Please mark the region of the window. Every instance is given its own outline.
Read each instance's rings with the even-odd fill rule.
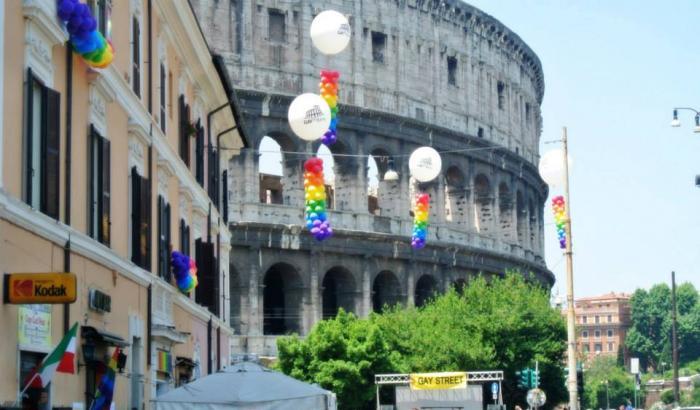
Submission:
[[[50,393],[51,383],[44,388],[38,378],[32,380],[45,355],[41,353],[22,351],[20,353],[20,369],[19,378],[21,389],[28,384],[30,384],[22,398],[21,408],[32,409],[46,409],[50,408]]]
[[[269,40],[272,42],[282,43],[286,41],[286,29],[285,16],[280,10],[272,9],[268,9],[268,15],[269,19],[268,34]]]
[[[600,316],[596,315],[595,318],[595,323],[598,324],[600,323]]]
[[[595,330],[594,333],[594,337],[597,339],[599,339],[601,335],[601,334],[600,330]]]
[[[584,344],[583,347],[583,352],[586,354],[588,354],[590,350],[590,346],[588,344]]]
[[[191,133],[190,115],[190,107],[186,104],[184,95],[180,95],[178,102],[179,107],[178,111],[179,119],[179,154],[181,158],[188,167],[190,166],[190,143],[189,138]]]
[[[502,110],[505,109],[505,85],[503,82],[499,81],[497,83],[498,103],[498,108]]]
[[[170,206],[161,195],[158,199],[158,272],[159,276],[168,282],[170,282],[170,262],[171,226],[170,222],[171,210]]]
[[[613,352],[614,350],[614,344],[613,342],[609,342],[608,345],[608,350],[609,352]]]
[[[103,137],[95,130],[94,126],[91,125],[90,129],[89,148],[89,221],[88,223],[90,236],[103,244],[109,246],[110,242],[110,227],[111,223],[110,216],[111,187],[110,162],[110,141]]]
[[[141,97],[141,86],[140,82],[141,72],[140,68],[141,58],[140,24],[137,16],[132,16],[132,42],[131,46],[132,50],[132,89],[137,96]]]
[[[457,86],[456,85],[457,60],[455,56],[449,56],[447,57],[448,79],[448,84]]]
[[[187,225],[184,219],[180,219],[180,229],[179,233],[180,241],[180,251],[184,254],[190,256],[190,229]]]
[[[88,4],[95,19],[97,24],[97,28],[107,40],[111,40],[111,21],[112,0],[89,0]]]
[[[588,331],[582,331],[582,337],[583,339],[587,339],[589,336]]]
[[[204,187],[204,178],[205,180],[204,171],[204,129],[201,124],[201,120],[198,120],[196,126],[196,133],[195,150],[196,154],[195,175],[197,181],[201,187]]]
[[[586,324],[587,322],[587,316],[582,316],[582,323]]]
[[[166,71],[165,67],[162,62],[160,65],[160,115],[160,125],[161,129],[165,134],[166,130],[166,95]]]
[[[132,241],[131,258],[132,262],[146,270],[150,270],[151,266],[150,239],[151,237],[151,194],[150,181],[144,178],[139,175],[136,166],[131,169],[131,235]]]
[[[26,125],[25,136],[25,200],[27,204],[53,218],[58,220],[59,214],[60,134],[60,94],[44,85],[33,74],[28,68],[25,101]]]
[[[612,315],[608,315],[607,318],[607,322],[610,323],[612,322]]]
[[[608,329],[607,332],[607,337],[609,338],[613,337],[614,332],[613,331],[612,329]]]
[[[372,58],[374,62],[383,63],[385,62],[384,56],[385,52],[386,44],[386,34],[379,32],[372,31],[371,35],[372,45]]]
[[[531,124],[531,107],[530,103],[525,103],[525,112],[526,124]]]
[[[481,126],[480,128],[479,126],[477,134],[478,138],[484,138],[484,130]],[[584,322],[585,324],[585,321]]]
[[[216,268],[217,264],[214,252],[214,244],[205,242],[198,238],[195,242],[195,260],[197,261],[199,285],[195,289],[195,302],[209,309],[213,313],[218,314],[219,277]]]
[[[217,166],[218,162],[217,157],[217,151],[212,148],[211,144],[208,144],[207,149],[207,169],[208,176],[207,189],[209,197],[214,204],[219,208],[218,197],[218,172]]]
[[[597,343],[594,345],[594,349],[595,353],[601,353],[602,351],[602,345],[601,343]]]

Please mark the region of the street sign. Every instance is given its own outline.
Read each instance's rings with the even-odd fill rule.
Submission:
[[[434,390],[457,389],[464,389],[467,385],[467,376],[466,372],[443,372],[441,373],[415,373],[409,375],[409,382],[411,390]]]
[[[15,304],[58,304],[71,303],[75,302],[77,291],[76,276],[71,273],[59,273],[12,273],[4,275],[3,298],[4,303]]]
[[[540,407],[545,404],[546,400],[546,395],[543,390],[539,389],[540,388],[536,388],[528,391],[526,399],[528,403],[531,407]]]
[[[631,358],[630,361],[630,373],[635,374],[639,374],[639,358]]]
[[[498,394],[499,388],[498,383],[494,382],[491,385],[491,391],[494,395]]]

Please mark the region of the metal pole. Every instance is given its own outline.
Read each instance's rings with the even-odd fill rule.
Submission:
[[[608,385],[609,381],[607,380],[605,381],[606,387],[606,410],[608,410],[610,409],[609,400],[609,390]]]
[[[377,384],[376,387],[376,410],[380,410],[380,406],[379,389],[379,384]]]
[[[567,128],[563,126],[563,156],[565,177],[564,182],[565,189],[566,247],[565,251],[567,274],[566,278],[567,290],[567,342],[568,346],[567,355],[569,372],[568,379],[569,403],[569,410],[578,410],[577,374],[576,371],[576,348],[574,298],[573,273],[572,231],[571,226],[570,210],[571,204],[569,190],[568,149]]]
[[[677,332],[677,317],[676,294],[675,271],[672,271],[672,340],[673,362],[673,377],[674,399],[674,404],[677,406],[680,401],[679,381],[678,377],[679,377],[678,349]]]

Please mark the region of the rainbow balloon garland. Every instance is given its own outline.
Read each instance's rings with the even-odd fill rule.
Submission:
[[[331,112],[331,122],[328,131],[326,131],[322,137],[322,143],[329,147],[337,141],[337,117],[338,107],[337,103],[338,97],[338,87],[339,71],[321,70],[321,79],[320,88],[321,96],[329,105]]]
[[[420,249],[425,247],[427,236],[427,230],[429,215],[429,206],[430,196],[426,193],[421,193],[417,195],[414,206],[414,225],[412,235],[411,246],[415,249]]]
[[[565,211],[565,202],[563,196],[557,196],[552,199],[552,206],[554,213],[554,218],[558,236],[559,244],[561,249],[566,249],[566,233],[565,222],[566,218]]]
[[[185,294],[189,293],[196,288],[198,284],[197,273],[197,267],[194,259],[178,251],[173,251],[171,257],[172,266],[177,285],[180,291]]]
[[[105,68],[112,62],[114,55],[114,51],[111,45],[97,29],[97,23],[88,6],[76,0],[59,0],[57,13],[60,19],[66,24],[66,28],[70,35],[69,41],[74,51],[80,54],[86,63],[92,67],[99,68]]]
[[[323,159],[315,157],[307,160],[304,164],[305,214],[305,218],[307,227],[316,240],[321,241],[333,235],[333,231],[327,218],[326,209],[326,196],[323,169]]]

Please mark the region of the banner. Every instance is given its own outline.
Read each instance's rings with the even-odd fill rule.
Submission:
[[[410,374],[410,386],[412,390],[463,389],[467,387],[467,376],[466,372],[443,372],[439,373],[420,373]]]
[[[18,343],[22,349],[27,350],[48,352],[52,348],[51,331],[51,305],[21,305],[18,310]]]

